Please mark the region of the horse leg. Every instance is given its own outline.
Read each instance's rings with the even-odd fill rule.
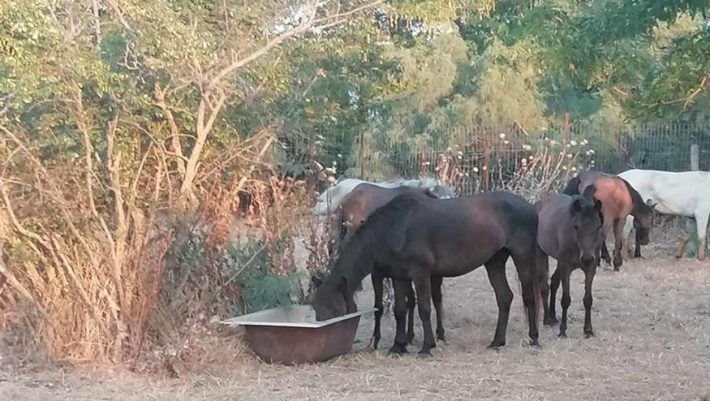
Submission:
[[[434,307],[436,311],[437,319],[436,338],[441,341],[445,341],[445,331],[443,327],[443,313],[442,304],[443,300],[442,291],[443,277],[431,277],[431,285],[432,299]]]
[[[493,341],[488,348],[497,348],[506,344],[506,333],[510,307],[512,303],[513,294],[508,284],[505,272],[505,264],[509,254],[505,251],[501,251],[485,264],[486,269],[490,283],[494,290],[499,311],[497,325]]]
[[[407,299],[407,312],[408,316],[407,325],[407,344],[412,344],[413,340],[415,336],[414,331],[414,311],[416,303],[416,298],[414,288],[410,283]]]
[[[635,240],[635,248],[633,257],[636,258],[641,258],[641,243],[639,239],[639,235],[638,232],[637,232]]]
[[[571,302],[570,293],[570,280],[571,270],[572,270],[569,266],[565,265],[566,266],[561,266],[562,270],[561,274],[562,294],[561,301],[562,311],[562,315],[560,324],[559,329],[560,327],[559,337],[566,337],[568,308],[569,308]]]
[[[606,237],[605,237],[601,244],[601,259],[603,259],[608,265],[612,265],[612,259],[607,247],[606,241]]]
[[[395,299],[394,312],[396,323],[396,332],[394,344],[390,350],[391,353],[402,354],[407,353],[406,334],[405,332],[406,316],[407,311],[406,306],[406,299],[405,299],[411,285],[410,280],[393,279]]]
[[[522,252],[517,249],[512,250],[512,256],[519,278],[524,306],[528,316],[530,345],[539,345],[539,332],[538,321],[539,311],[537,302],[541,296],[539,291],[540,277],[536,257],[537,246],[535,237],[533,237],[529,247],[525,247]]]
[[[560,275],[559,262],[558,266],[553,274],[551,278],[550,290],[549,311],[549,323],[545,324],[553,325],[559,322],[556,316],[556,294],[560,284]]]
[[[706,256],[707,245],[706,240],[706,235],[709,213],[705,211],[701,213],[697,213],[695,217],[697,228],[697,256],[698,260],[703,261]]]
[[[548,282],[549,278],[549,258],[538,246],[536,258],[537,267],[540,272],[540,284],[543,307],[543,324],[547,325],[551,325],[555,323],[550,316],[550,306],[549,301],[550,287]]]
[[[383,314],[383,282],[384,278],[380,275],[373,273],[371,275],[371,279],[373,287],[374,297],[374,307],[376,308],[375,315],[375,320],[373,338],[373,344],[374,350],[378,348],[379,341],[381,337],[380,324],[381,326],[381,318]]]
[[[585,294],[583,299],[583,303],[585,308],[585,314],[584,333],[587,338],[594,336],[591,320],[591,310],[593,301],[592,292],[592,286],[595,274],[595,267],[591,267],[583,271],[585,274]]]
[[[677,249],[675,253],[675,258],[680,260],[683,256],[685,251],[686,246],[690,239],[690,230],[693,229],[691,219],[695,218],[685,217],[685,229],[681,235],[679,241]]]
[[[631,251],[630,244],[631,236],[631,232],[633,229],[633,217],[628,215],[624,223],[623,234],[622,251],[626,256],[630,258],[632,256]]]
[[[623,225],[621,221],[617,219],[614,223],[614,237],[615,241],[614,252],[614,257],[613,261],[614,271],[619,271],[619,267],[623,264],[621,253],[621,242],[623,237],[622,234],[623,229]]]
[[[428,275],[423,275],[423,277],[418,277],[413,281],[416,289],[417,306],[424,331],[424,338],[422,347],[419,353],[420,356],[431,356],[431,349],[436,347],[435,341],[430,318],[431,318],[431,300],[432,296],[431,291],[431,277]]]

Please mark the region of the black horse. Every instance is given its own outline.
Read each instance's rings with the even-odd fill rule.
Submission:
[[[571,272],[579,267],[585,272],[585,291],[584,300],[585,314],[584,333],[588,337],[593,335],[591,320],[592,286],[599,256],[599,249],[603,240],[603,225],[602,202],[593,199],[595,187],[590,185],[585,191],[585,197],[578,195],[570,196],[562,194],[552,195],[534,204],[539,214],[538,237],[538,265],[544,278],[542,290],[544,313],[543,322],[547,325],[557,324],[555,309],[555,296],[561,281],[563,292],[561,300],[562,310],[562,317],[559,336],[565,337],[567,326],[567,312],[571,301],[569,289]],[[549,273],[548,256],[557,259],[557,267],[552,277],[549,305],[547,301],[548,290],[547,277]]]
[[[342,201],[338,209],[339,218],[342,223],[337,244],[338,252],[372,213],[398,196],[403,194],[418,192],[434,198],[440,197],[429,188],[414,187],[404,186],[389,188],[367,183],[363,183],[356,186]],[[384,310],[383,304],[384,286],[384,276],[373,271],[371,278],[374,294],[375,320],[373,336],[373,348],[377,349],[381,335],[381,320]],[[445,341],[445,332],[443,328],[442,293],[443,277],[432,277],[432,298],[437,318],[437,327],[436,332],[438,340]],[[414,324],[415,292],[410,283],[410,288],[406,297],[407,313],[407,344],[411,344],[414,338]],[[452,197],[448,192],[444,194],[448,197]]]
[[[434,199],[422,194],[408,194],[400,195],[373,213],[345,245],[331,272],[316,290],[312,304],[318,321],[357,311],[353,295],[363,278],[372,273],[393,278],[395,290],[396,337],[391,352],[406,353],[405,319],[406,315],[405,299],[411,282],[415,285],[418,309],[424,330],[424,340],[420,354],[429,356],[431,348],[436,346],[431,325],[432,277],[456,277],[469,272],[484,264],[496,296],[499,312],[496,331],[490,348],[505,345],[508,318],[513,296],[505,274],[505,267],[508,257],[512,255],[522,287],[522,295],[528,319],[531,344],[538,345],[538,315],[541,304],[540,279],[536,265],[536,240],[538,220],[535,208],[523,198],[507,192],[491,192],[468,197],[449,199]]]

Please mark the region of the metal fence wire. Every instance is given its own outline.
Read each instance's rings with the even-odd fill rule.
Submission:
[[[631,168],[654,169],[668,171],[685,171],[691,168],[691,145],[697,145],[699,149],[699,170],[710,170],[710,127],[684,124],[646,125],[612,128],[577,123],[558,126],[549,126],[531,133],[517,124],[501,126],[460,127],[436,134],[406,136],[390,133],[384,130],[364,130],[358,134],[317,136],[297,145],[304,159],[317,160],[320,165],[337,170],[337,176],[346,176],[378,181],[399,177],[435,176],[441,181],[456,188],[461,195],[490,190],[507,189],[524,175],[542,182],[545,175],[557,177],[558,181],[574,175],[576,171],[589,168],[615,174]]]

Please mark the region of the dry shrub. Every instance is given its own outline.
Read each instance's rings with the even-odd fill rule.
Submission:
[[[465,177],[468,177],[469,173],[462,162],[464,154],[459,145],[455,145],[454,148],[449,148],[444,152],[438,153],[435,169],[435,171],[437,178],[442,185],[454,188],[460,188],[463,182]]]
[[[145,350],[168,342],[178,344],[182,327],[187,318],[220,309],[225,294],[223,266],[219,263],[231,238],[236,195],[247,184],[272,141],[267,133],[260,133],[223,151],[240,157],[209,156],[224,163],[206,163],[195,181],[201,207],[195,212],[187,213],[172,202],[180,197],[180,173],[172,167],[164,146],[153,142],[148,145],[133,140],[130,129],[120,125],[117,115],[104,129],[79,125],[78,132],[83,140],[84,154],[74,159],[45,159],[29,137],[0,126],[6,145],[0,151],[0,159],[4,162],[0,179],[0,278],[1,326],[23,327],[25,336],[33,339],[53,358],[74,362],[91,361],[125,361],[135,358]],[[196,264],[184,264],[172,253],[179,244],[190,244]],[[101,141],[101,152],[93,147]],[[206,190],[205,182],[216,183]]]
[[[524,145],[524,149],[529,151],[527,157],[521,158],[511,179],[507,180],[499,180],[505,184],[503,189],[520,195],[532,202],[539,200],[546,195],[555,192],[559,192],[566,184],[568,180],[575,176],[578,172],[594,164],[590,159],[594,152],[586,147],[588,141],[584,140],[580,142],[572,141],[567,144],[561,144],[551,139],[543,138],[537,142],[535,146]]]
[[[117,147],[117,117],[105,129],[106,158],[97,161],[90,143],[88,130],[82,130],[87,148],[86,156],[77,163],[65,162],[45,163],[22,135],[3,130],[13,147],[6,156],[0,187],[3,203],[11,228],[3,244],[5,256],[0,270],[12,288],[10,292],[11,303],[2,307],[18,310],[31,334],[53,356],[72,361],[103,360],[118,360],[140,347],[147,311],[154,300],[164,253],[169,242],[170,232],[149,236],[149,228],[156,220],[155,208],[139,208],[139,202],[159,199],[161,194],[160,177],[163,173],[154,147],[148,147],[130,175],[124,170],[131,161],[123,161]],[[144,167],[148,164],[158,165],[151,173]],[[139,188],[145,188],[145,197],[138,196]]]

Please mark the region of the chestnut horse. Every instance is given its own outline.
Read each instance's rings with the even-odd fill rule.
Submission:
[[[405,186],[389,188],[367,183],[360,183],[340,203],[339,210],[342,226],[339,237],[338,252],[372,213],[396,197],[405,193],[420,192],[432,197],[439,198],[427,187],[413,187]],[[383,310],[384,277],[373,272],[371,278],[373,287],[376,312],[375,313],[375,324],[373,336],[373,346],[377,350],[381,334],[381,319]],[[439,277],[432,277],[432,299],[437,317],[437,327],[436,332],[438,340],[445,341],[445,334],[442,321],[442,293],[441,289],[443,279]],[[415,293],[410,284],[410,292],[407,296],[408,321],[407,326],[407,343],[411,344],[414,338],[414,321]]]
[[[633,216],[638,239],[642,245],[648,244],[653,208],[650,202],[646,204],[640,194],[625,180],[617,176],[591,170],[582,172],[570,180],[562,193],[569,195],[582,194],[586,188],[593,185],[596,189],[594,193],[594,198],[602,202],[602,213],[604,218],[603,233],[604,240],[601,245],[602,258],[611,265],[611,259],[605,241],[609,232],[613,228],[615,241],[613,265],[616,272],[623,263],[621,252],[623,240],[623,228],[628,215]]]
[[[573,270],[581,268],[585,274],[585,291],[583,302],[585,309],[584,334],[589,337],[594,335],[591,320],[592,294],[592,285],[596,270],[598,255],[602,240],[602,228],[603,224],[602,205],[599,200],[592,200],[595,186],[588,186],[583,197],[578,195],[570,196],[562,194],[551,195],[535,204],[539,216],[538,233],[538,267],[543,275],[544,280],[541,284],[544,312],[543,323],[551,326],[558,322],[555,311],[555,300],[558,287],[562,282],[562,315],[559,336],[566,337],[567,323],[567,314],[570,303],[570,275]],[[549,256],[557,259],[557,267],[552,277],[551,287],[548,291],[547,278],[549,271]],[[549,292],[549,304],[547,297]]]
[[[424,339],[420,355],[427,356],[436,345],[431,325],[431,277],[458,277],[484,265],[495,293],[499,311],[496,332],[490,347],[496,348],[505,345],[508,319],[513,296],[505,274],[507,259],[512,256],[521,284],[523,301],[527,314],[531,344],[538,345],[538,308],[541,304],[540,278],[536,264],[537,232],[538,219],[536,209],[520,196],[505,192],[490,192],[482,194],[452,199],[435,199],[420,193],[402,194],[375,211],[344,245],[330,273],[316,289],[312,303],[318,321],[357,311],[354,294],[364,277],[373,272],[393,279],[395,290],[396,337],[391,352],[406,353],[405,319],[406,315],[405,296],[409,293],[410,281],[414,283],[419,314],[424,330]]]

